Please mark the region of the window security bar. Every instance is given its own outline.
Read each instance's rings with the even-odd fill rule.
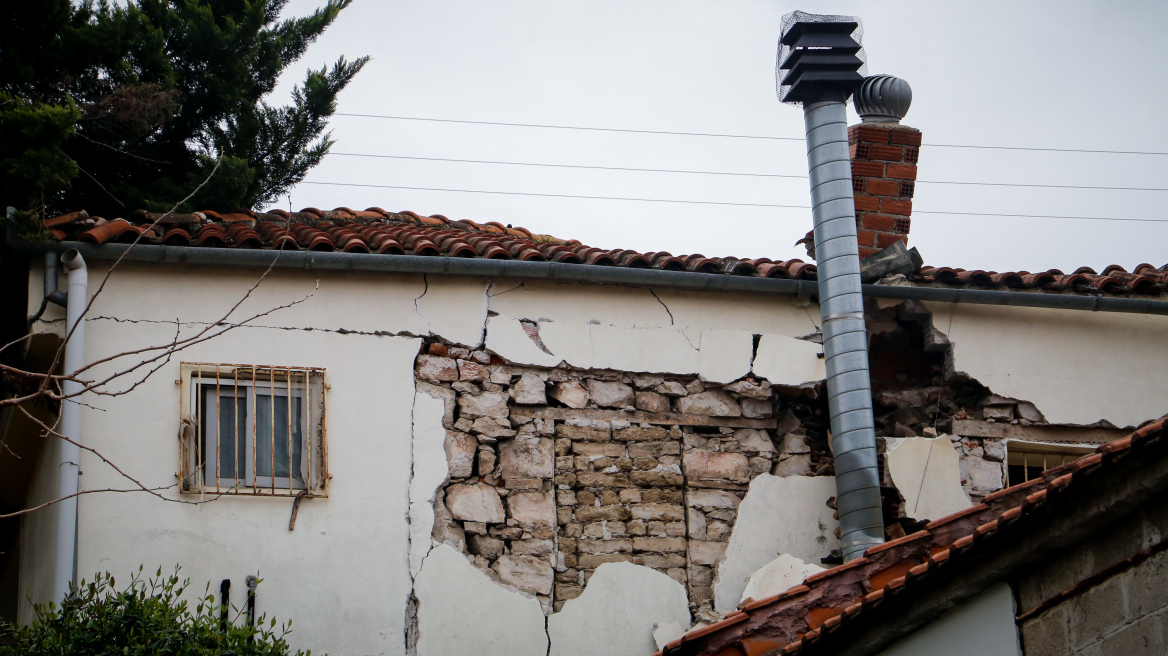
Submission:
[[[327,448],[325,431],[324,370],[317,368],[191,363],[182,363],[182,422],[190,428],[182,433],[182,492],[281,496],[325,496],[327,492]]]

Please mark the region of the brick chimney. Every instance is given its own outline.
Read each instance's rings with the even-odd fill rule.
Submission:
[[[898,241],[907,242],[911,224],[912,198],[914,194],[921,134],[919,130],[896,123],[879,123],[865,122],[848,129],[851,158],[853,187],[859,242],[859,254],[861,258],[874,254]]]
[[[899,241],[906,244],[911,225],[912,198],[914,194],[921,135],[921,131],[899,124],[911,106],[912,93],[907,81],[888,75],[874,75],[866,78],[853,96],[853,103],[862,123],[848,129],[860,258],[864,258],[888,247]]]

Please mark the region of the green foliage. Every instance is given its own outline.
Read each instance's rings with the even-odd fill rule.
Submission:
[[[221,164],[212,179],[182,210],[254,208],[282,195],[322,159],[331,145],[326,120],[335,112],[337,96],[368,60],[339,60],[333,66],[309,71],[287,106],[273,106],[264,100],[284,72],[353,0],[331,0],[308,17],[281,19],[279,15],[289,0],[134,0],[114,4],[101,0],[16,2],[0,19],[0,91],[30,107],[75,108],[74,130],[52,147],[43,144],[36,152],[63,152],[74,164],[47,159],[29,197],[16,198],[31,209],[42,199],[47,211],[86,209],[92,215],[118,216],[134,209],[167,210],[204,181],[217,160]],[[5,141],[0,141],[0,162],[25,156]]]
[[[0,148],[0,199],[9,199],[13,205],[21,208],[44,205],[44,194],[67,189],[78,172],[77,164],[65,154],[62,148],[74,134],[74,126],[80,117],[80,112],[70,99],[65,105],[32,102],[0,91]]]
[[[93,582],[83,584],[59,606],[37,607],[38,620],[26,628],[0,622],[0,656],[144,656],[148,655],[171,656],[282,656],[290,653],[285,639],[290,632],[290,623],[277,629],[275,619],[257,618],[255,628],[229,623],[222,626],[213,594],[204,594],[191,609],[182,596],[190,580],[180,581],[178,574],[163,576],[160,569],[153,578],[143,582],[140,571],[123,590],[116,589],[114,578],[108,574],[99,574]],[[239,611],[233,609],[229,617],[239,618]],[[297,655],[310,656],[311,652],[297,651]]]

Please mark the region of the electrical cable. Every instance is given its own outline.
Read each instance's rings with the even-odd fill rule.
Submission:
[[[391,185],[348,183],[317,181],[304,181],[300,184],[365,188],[377,188],[499,195],[602,200],[731,206],[804,209],[810,209],[809,206],[799,205],[670,199],[627,197],[615,197],[488,190],[476,190],[452,188],[439,188]],[[926,210],[914,209],[916,214],[929,214],[1021,218],[1036,218],[1078,220],[1162,223],[1168,223],[1168,219],[1152,219],[1125,217],[1104,217],[1020,214]]]
[[[808,175],[778,174],[762,173],[642,168],[527,162],[428,157],[342,152],[330,152],[329,155],[355,157],[362,157],[460,163],[556,168],[683,174],[692,174],[755,177],[807,179]],[[1168,188],[1122,187],[1008,183],[948,181],[931,180],[917,180],[916,183],[933,184],[1041,188],[1128,191],[1168,191]]]
[[[335,116],[464,124],[551,129],[628,133],[746,139],[794,141],[805,141],[804,137],[789,137],[762,135],[752,135],[652,130],[537,124],[447,119],[355,113],[346,113],[336,112]],[[1121,150],[1004,146],[934,143],[921,144],[934,147],[1003,150],[1049,152],[1106,154],[1139,155],[1168,155],[1168,152],[1156,151],[1127,151]]]

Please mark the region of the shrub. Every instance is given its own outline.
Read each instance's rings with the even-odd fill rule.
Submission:
[[[21,627],[0,622],[0,656],[114,656],[208,656],[212,655],[251,656],[285,656],[290,649],[285,639],[291,630],[291,622],[277,628],[275,619],[257,618],[254,628],[241,623],[242,611],[232,607],[227,623],[221,620],[220,607],[209,590],[197,599],[192,610],[182,593],[189,587],[189,579],[180,581],[177,567],[174,575],[163,576],[160,569],[153,578],[142,580],[141,568],[125,589],[117,590],[112,574],[100,574],[90,583],[83,582],[59,606],[52,604],[36,607],[37,619],[31,626]],[[298,656],[311,654],[297,651]]]

